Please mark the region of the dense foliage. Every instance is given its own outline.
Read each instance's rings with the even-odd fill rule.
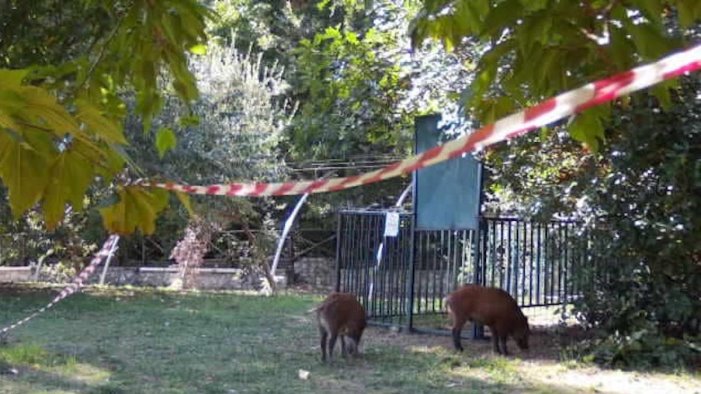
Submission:
[[[606,168],[605,177],[588,176],[590,184],[582,197],[591,245],[592,266],[584,273],[585,295],[577,304],[576,310],[587,325],[603,330],[607,335],[594,350],[596,358],[607,363],[627,365],[639,364],[677,366],[701,356],[701,186],[701,80],[697,78],[684,81],[681,91],[673,95],[673,104],[667,109],[661,109],[657,101],[648,96],[638,97],[629,108],[616,108],[599,166]]]
[[[701,17],[701,2],[694,0],[635,0],[627,1],[607,0],[585,1],[541,0],[424,0],[421,12],[412,25],[412,35],[415,45],[425,39],[431,37],[441,40],[447,48],[461,47],[470,43],[479,42],[486,45],[477,65],[476,76],[469,89],[469,98],[465,104],[482,122],[489,122],[534,102],[618,71],[626,70],[642,61],[653,60],[684,45],[683,29],[691,28]],[[568,128],[572,137],[595,150],[603,136],[604,122],[608,118],[610,106],[606,105],[583,113]],[[672,83],[652,88],[656,96],[665,103],[669,102],[668,88]],[[681,28],[670,28],[671,21],[677,22]]]
[[[580,218],[585,224],[581,240],[589,243],[590,263],[575,278],[585,287],[575,311],[584,324],[601,334],[578,349],[604,363],[627,366],[652,365],[675,367],[700,358],[699,326],[701,318],[701,272],[699,243],[701,234],[701,175],[699,79],[686,79],[680,91],[676,82],[658,86],[649,92],[586,111],[568,122],[493,148],[484,155],[489,172],[489,210],[543,219],[558,215]],[[694,1],[492,1],[426,1],[412,31],[416,43],[429,36],[442,40],[447,47],[485,44],[465,105],[484,123],[495,118],[591,80],[627,69],[645,60],[654,59],[699,37],[694,28],[701,17],[701,3]],[[586,144],[584,149],[570,137]]]

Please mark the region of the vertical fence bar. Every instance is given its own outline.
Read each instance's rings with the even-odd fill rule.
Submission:
[[[519,252],[519,246],[521,245],[518,228],[518,222],[512,222],[508,225],[510,229],[513,224],[514,230],[514,245],[508,249],[513,250],[515,255],[513,259],[509,259],[512,261],[514,274],[514,287],[513,293],[515,301],[519,299],[519,294],[521,293],[521,289],[518,288],[519,271],[521,259],[521,255]]]
[[[482,272],[479,284],[483,285],[487,285],[487,269],[489,265],[488,255],[489,247],[489,223],[486,219],[482,219],[484,222],[484,224],[480,224],[477,231],[477,240],[481,245],[481,249],[477,249],[479,254],[478,259],[480,266]]]
[[[450,231],[446,230],[442,232],[441,241],[440,265],[441,269],[440,282],[439,281],[440,287],[438,295],[438,305],[437,303],[438,312],[442,312],[444,310],[443,305],[443,299],[447,294],[449,287],[448,282],[450,273],[452,269],[451,266],[449,256],[449,239],[451,235]]]
[[[491,280],[490,284],[493,288],[496,285],[495,274],[497,262],[497,224],[496,220],[490,220],[492,229],[491,232],[491,238],[488,233],[488,252],[491,259],[491,264],[488,264],[491,272]],[[489,233],[489,227],[488,230]]]
[[[431,244],[432,245],[433,232],[431,231],[425,233],[425,242],[426,240],[425,248],[423,252],[423,258],[421,266],[421,274],[424,279],[423,294],[420,302],[424,303],[423,304],[423,309],[424,313],[430,312],[429,305],[430,291],[432,274],[431,270],[432,258]]]
[[[377,238],[380,236],[376,230],[377,220],[377,216],[374,212],[369,218],[368,228],[369,226],[369,239],[364,269],[365,275],[364,293],[368,304],[377,314],[377,311],[375,308],[374,297],[370,298],[370,285],[376,286],[374,284],[375,267],[377,262],[376,255],[379,246],[378,242],[382,240]]]
[[[567,222],[564,225],[565,233],[564,238],[565,242],[564,253],[565,257],[565,261],[564,278],[563,277],[564,285],[564,300],[561,301],[564,303],[569,303],[569,281],[568,283],[569,277],[568,272],[570,268],[571,264],[572,253],[569,250],[571,244],[569,228],[571,223]]]
[[[546,259],[546,264],[549,269],[545,269],[548,275],[548,280],[547,282],[549,286],[548,297],[545,303],[549,305],[554,293],[554,260],[554,254],[551,249],[550,234],[551,222],[546,225],[546,244],[545,242],[546,247],[545,251]]]
[[[529,254],[530,252],[529,261],[529,305],[533,305],[533,276],[534,272],[533,265],[535,255],[534,244],[534,233],[535,223],[531,221],[529,231]]]
[[[406,307],[407,329],[410,333],[413,329],[413,318],[414,312],[413,308],[414,298],[415,263],[415,227],[414,229],[415,218],[413,214],[410,223],[410,234],[408,266],[408,273],[409,277],[406,283],[406,301]]]
[[[478,228],[472,232],[473,236],[471,240],[472,255],[474,256],[474,263],[473,268],[474,272],[473,277],[473,283],[480,285],[486,285],[486,273],[487,257],[486,253],[489,236],[489,221],[484,218],[478,218]],[[472,324],[472,339],[479,339],[484,338],[484,330],[483,326],[476,324]],[[484,242],[484,252],[480,254],[480,248],[481,242]]]
[[[566,263],[566,259],[567,253],[565,245],[566,238],[565,236],[567,231],[563,231],[563,227],[566,229],[562,223],[558,223],[559,256],[558,263],[558,297],[557,299],[559,303],[562,299],[563,287],[564,270]]]
[[[358,288],[359,274],[359,264],[362,259],[362,236],[356,236],[356,234],[362,234],[364,233],[362,228],[364,220],[364,216],[360,216],[358,221],[355,224],[351,236],[353,240],[353,258],[349,273],[349,285],[352,290],[352,292],[360,297],[361,295]]]
[[[355,289],[355,275],[356,277],[355,266],[356,262],[358,259],[358,252],[359,248],[358,245],[360,241],[358,237],[354,235],[358,233],[359,226],[362,219],[362,215],[355,220],[352,221],[352,225],[349,229],[349,233],[350,239],[349,245],[351,252],[351,257],[346,265],[346,278],[347,286],[346,290],[358,295]]]
[[[432,276],[432,283],[433,287],[430,291],[429,297],[430,295],[431,312],[436,312],[436,305],[435,301],[437,289],[438,287],[437,278],[439,262],[438,258],[440,249],[438,244],[439,235],[443,232],[440,232],[435,234],[433,245],[433,261],[432,265],[433,269]]]
[[[409,276],[408,272],[411,258],[411,250],[413,243],[412,233],[413,225],[413,215],[405,215],[404,217],[405,223],[407,220],[409,224],[405,224],[404,231],[405,235],[402,239],[402,256],[400,264],[400,270],[401,276],[397,283],[397,289],[402,292],[400,300],[400,313],[399,317],[400,323],[404,323],[403,319],[408,319],[408,316],[405,312],[412,307],[408,305],[407,301],[409,296],[407,291],[408,289]]]
[[[503,273],[504,267],[504,259],[506,252],[504,245],[505,241],[504,232],[504,222],[500,220],[499,221],[500,232],[499,237],[499,245],[496,250],[497,250],[498,265],[499,285],[500,288],[504,288],[504,277]]]
[[[528,260],[528,229],[526,225],[526,221],[523,221],[523,229],[521,232],[522,241],[521,246],[521,261],[518,266],[521,267],[521,305],[526,304],[526,290],[530,291],[532,289],[526,287],[526,276],[528,272],[526,263]]]
[[[535,270],[536,278],[536,304],[541,304],[541,249],[542,245],[541,243],[542,231],[542,227],[541,223],[537,223],[536,226],[536,266]]]
[[[507,283],[506,287],[506,291],[511,294],[513,294],[511,286],[511,274],[512,252],[512,229],[511,222],[507,221],[507,245],[506,252],[507,256],[506,279]]]
[[[336,276],[335,287],[335,291],[338,292],[340,291],[341,272],[341,268],[340,263],[342,258],[341,251],[345,249],[342,246],[342,242],[346,239],[341,235],[343,220],[343,216],[342,212],[337,212],[337,228],[336,235],[337,233],[336,245],[335,278]]]

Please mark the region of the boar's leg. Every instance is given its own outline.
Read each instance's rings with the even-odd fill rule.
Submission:
[[[498,353],[496,354],[501,354],[501,350],[499,346],[500,335],[494,327],[489,327],[490,329],[491,334],[493,342],[493,346],[494,352]]]
[[[326,361],[326,348],[328,335],[326,331],[326,330],[321,327],[320,328],[321,339],[320,342],[322,354],[322,361]]]
[[[333,361],[333,353],[337,338],[338,334],[332,332],[330,336],[328,350],[329,359]]]
[[[506,335],[502,335],[500,338],[501,343],[502,353],[504,355],[508,355],[507,342],[507,337]]]
[[[453,342],[455,349],[459,351],[463,351],[463,348],[461,344],[461,332],[463,327],[465,323],[465,319],[460,319],[451,313],[453,322],[452,331]]]

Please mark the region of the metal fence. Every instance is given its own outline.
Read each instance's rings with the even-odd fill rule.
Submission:
[[[336,290],[357,294],[365,307],[370,320],[375,324],[406,325],[412,328],[416,317],[446,313],[442,298],[464,283],[478,283],[502,288],[514,296],[522,308],[566,304],[576,297],[578,289],[573,273],[584,262],[586,237],[579,234],[580,223],[572,221],[557,221],[539,223],[512,218],[481,218],[479,231],[465,230],[413,231],[412,214],[400,213],[400,230],[397,237],[383,237],[386,211],[345,210],[338,213],[336,268]]]

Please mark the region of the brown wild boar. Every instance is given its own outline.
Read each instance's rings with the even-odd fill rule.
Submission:
[[[364,330],[366,326],[366,317],[364,308],[358,301],[354,295],[345,293],[338,293],[336,292],[329,295],[320,305],[313,309],[317,314],[318,325],[321,337],[321,341],[322,361],[326,361],[327,339],[328,341],[328,357],[333,360],[333,352],[337,338],[340,334],[342,355],[345,357],[348,352],[351,355],[356,355],[358,351],[358,347]],[[349,339],[348,344],[346,344],[345,338]]]
[[[508,336],[512,336],[521,350],[528,350],[528,340],[530,332],[527,318],[524,315],[511,295],[501,289],[476,285],[466,285],[449,294],[446,298],[447,309],[452,321],[452,333],[454,346],[457,350],[462,351],[461,339],[461,330],[467,320],[488,326],[493,337],[494,351],[500,354],[508,355],[506,342]]]

